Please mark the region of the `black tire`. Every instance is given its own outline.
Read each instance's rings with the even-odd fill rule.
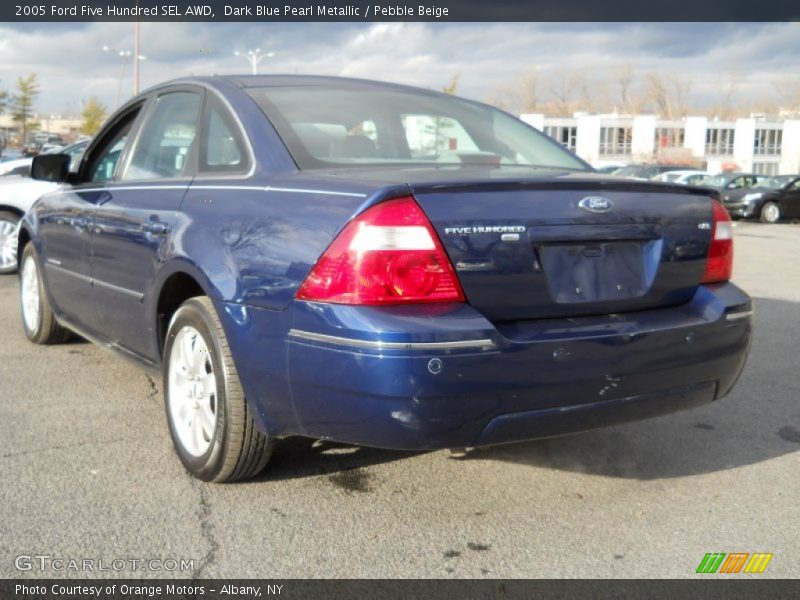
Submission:
[[[43,345],[62,343],[71,337],[70,331],[60,325],[57,321],[51,307],[35,249],[32,243],[28,243],[24,248],[20,262],[20,307],[21,319],[25,335],[33,343]],[[25,299],[23,287],[25,284],[24,277],[28,268],[35,269],[35,282],[39,300],[38,317],[35,324],[29,323],[26,319],[23,304]]]
[[[181,461],[189,473],[201,480],[215,482],[228,482],[253,477],[265,468],[273,448],[273,439],[257,430],[243,391],[224,331],[212,302],[208,297],[200,296],[188,300],[179,307],[171,320],[165,342],[162,372],[167,420],[174,446]],[[216,381],[216,393],[213,401],[216,420],[213,436],[207,450],[200,456],[193,455],[182,442],[172,415],[172,404],[170,378],[170,365],[173,360],[180,360],[177,355],[181,350],[175,348],[175,339],[184,327],[191,327],[202,337],[208,351],[210,361]]]
[[[18,214],[8,211],[0,211],[0,275],[11,274],[17,271],[16,251],[17,245],[16,236],[14,236],[13,244],[8,247],[10,251],[13,251],[13,256],[8,257],[10,261],[8,265],[4,266],[3,261],[4,244],[6,235],[8,235],[3,233],[8,229],[8,225],[17,226],[21,218]]]
[[[776,203],[772,201],[768,201],[762,206],[759,217],[761,222],[772,224],[777,223],[782,217],[780,206]]]

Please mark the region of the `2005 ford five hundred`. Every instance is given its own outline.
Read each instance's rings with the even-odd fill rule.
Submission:
[[[711,190],[598,176],[586,163],[516,118],[482,104],[405,86],[335,78],[296,76],[186,78],[158,86],[131,100],[112,117],[89,146],[76,173],[65,155],[40,156],[33,163],[33,176],[63,184],[40,199],[23,219],[19,230],[20,302],[25,333],[32,342],[49,345],[76,333],[162,372],[167,422],[177,453],[188,471],[206,481],[228,481],[253,476],[266,466],[275,438],[300,436],[395,449],[465,448],[554,436],[676,411],[719,399],[730,391],[745,363],[751,336],[752,300],[732,282],[732,230],[728,215]]]

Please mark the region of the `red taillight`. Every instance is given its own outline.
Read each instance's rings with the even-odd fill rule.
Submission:
[[[712,199],[713,222],[712,227],[712,237],[708,253],[705,271],[702,278],[701,283],[727,282],[731,277],[733,264],[733,234],[732,223],[726,210],[719,201]]]
[[[346,304],[373,305],[443,302],[464,302],[464,296],[452,265],[428,219],[412,197],[403,197],[384,202],[370,208],[349,223],[317,262],[297,292],[297,299]]]

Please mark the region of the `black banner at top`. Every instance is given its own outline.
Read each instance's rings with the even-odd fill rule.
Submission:
[[[94,21],[235,21],[268,22],[447,21],[451,22],[564,21],[707,21],[800,21],[800,4],[795,0],[763,0],[757,3],[750,0],[674,0],[670,2],[634,0],[435,0],[204,0],[16,0],[0,2],[0,21],[19,22]]]

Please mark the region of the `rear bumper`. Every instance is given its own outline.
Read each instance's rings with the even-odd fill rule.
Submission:
[[[265,430],[277,434],[296,434],[362,445],[400,449],[427,449],[497,444],[566,434],[677,411],[718,399],[730,390],[744,366],[750,342],[752,305],[749,297],[732,283],[700,287],[691,302],[678,307],[618,315],[518,322],[495,326],[469,306],[379,309],[295,302],[292,326],[285,340],[291,410],[271,411],[278,403],[255,400]]]

